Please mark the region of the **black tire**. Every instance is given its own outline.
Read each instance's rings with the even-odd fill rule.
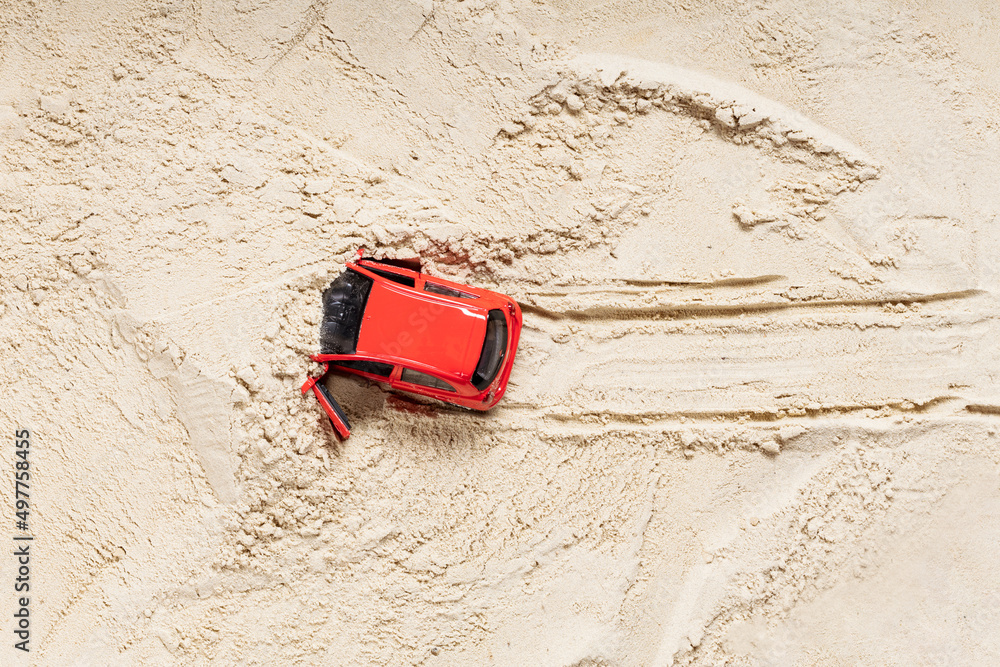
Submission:
[[[320,327],[320,342],[322,354],[355,354],[361,323],[372,284],[372,279],[352,270],[347,270],[334,279],[323,294],[323,318]]]

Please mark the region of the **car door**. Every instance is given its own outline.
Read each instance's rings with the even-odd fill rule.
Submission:
[[[448,402],[458,397],[458,390],[448,382],[433,375],[407,367],[401,365],[398,377],[394,374],[393,387],[404,391],[433,397]]]

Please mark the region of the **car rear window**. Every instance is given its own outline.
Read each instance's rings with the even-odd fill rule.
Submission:
[[[491,310],[488,316],[486,334],[480,359],[472,378],[472,384],[480,391],[485,390],[494,380],[502,364],[506,351],[508,334],[506,320],[501,310]]]
[[[323,317],[320,326],[320,340],[321,352],[325,354],[355,354],[362,320],[370,291],[373,283],[372,279],[356,271],[348,269],[335,278],[323,293]]]
[[[361,360],[343,360],[332,362],[334,366],[339,366],[356,370],[378,376],[388,378],[391,374],[393,369],[393,365],[384,363]]]
[[[424,288],[425,291],[441,295],[459,298],[472,299],[478,299],[479,296],[426,280]]]
[[[401,381],[446,391],[456,392],[456,389],[446,382],[440,379],[425,373],[404,367],[401,376]]]

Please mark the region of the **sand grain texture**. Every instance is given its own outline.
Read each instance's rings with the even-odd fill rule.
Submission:
[[[1000,584],[994,561],[1000,530],[999,436],[1000,142],[1000,10],[984,3],[710,3],[456,2],[35,3],[0,7],[0,350],[0,423],[33,430],[32,652],[0,647],[4,665],[682,665],[997,664]],[[422,256],[428,272],[507,292],[523,305],[525,325],[510,388],[500,407],[485,415],[412,401],[342,377],[329,380],[355,426],[351,440],[339,445],[317,406],[297,391],[317,345],[321,292],[359,244],[388,257]],[[0,558],[0,582],[14,579],[14,561]],[[3,483],[0,503],[13,507],[13,484]]]

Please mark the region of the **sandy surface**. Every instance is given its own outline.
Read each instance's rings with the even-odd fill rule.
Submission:
[[[0,8],[0,406],[5,470],[13,471],[15,428],[33,430],[31,653],[13,649],[14,558],[0,558],[3,665],[843,665],[1000,664],[1000,436],[1000,326],[996,296],[1000,287],[1000,9],[988,2],[587,3],[574,1],[74,2],[39,0]],[[319,293],[359,244],[388,257],[422,256],[428,272],[507,292],[524,305],[525,327],[509,392],[486,416],[408,401],[344,377],[330,381],[355,426],[351,440],[339,446],[316,405],[297,392],[318,343]],[[7,539],[14,534],[12,476],[0,488]]]

